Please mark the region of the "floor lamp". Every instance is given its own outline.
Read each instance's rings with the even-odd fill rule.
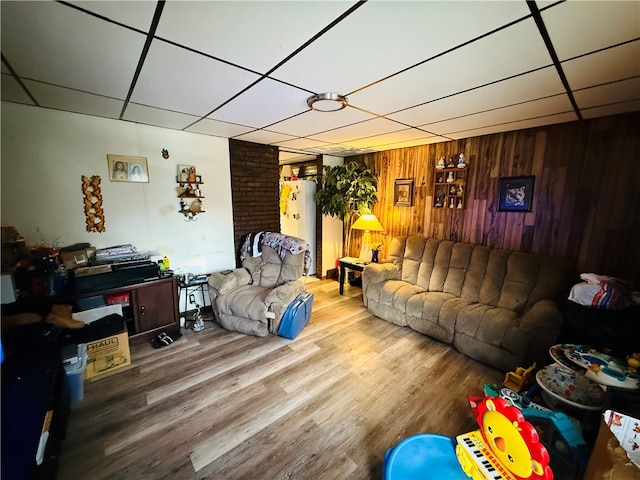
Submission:
[[[364,230],[363,238],[359,258],[367,261],[371,260],[371,248],[372,250],[370,231],[384,231],[384,229],[374,214],[362,214],[350,228],[360,230]]]

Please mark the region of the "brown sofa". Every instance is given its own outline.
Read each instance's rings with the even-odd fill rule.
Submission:
[[[555,343],[562,327],[562,315],[556,303],[567,293],[567,271],[560,260],[538,255],[490,248],[485,246],[413,236],[393,238],[389,248],[386,263],[366,265],[362,275],[364,303],[374,315],[398,325],[409,327],[445,343],[453,344],[458,351],[485,364],[507,371],[536,362],[540,365],[551,362],[547,349]]]

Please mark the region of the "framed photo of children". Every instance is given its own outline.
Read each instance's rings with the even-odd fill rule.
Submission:
[[[395,179],[394,196],[394,206],[413,206],[413,189],[414,179]]]
[[[530,212],[532,207],[533,192],[535,176],[516,176],[512,177],[503,177],[499,179],[499,188],[498,211],[509,212]]]
[[[149,175],[147,157],[122,156],[118,155],[107,155],[109,178],[111,182],[140,182],[149,183]]]

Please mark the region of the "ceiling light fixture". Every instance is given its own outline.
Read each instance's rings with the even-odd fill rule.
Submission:
[[[307,103],[310,108],[317,111],[328,112],[337,111],[343,109],[348,105],[348,101],[347,97],[336,93],[320,93],[312,96],[307,99]]]

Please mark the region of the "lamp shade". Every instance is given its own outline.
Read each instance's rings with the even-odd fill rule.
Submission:
[[[384,229],[374,214],[362,214],[356,221],[352,226],[353,229],[369,231],[384,231]]]

